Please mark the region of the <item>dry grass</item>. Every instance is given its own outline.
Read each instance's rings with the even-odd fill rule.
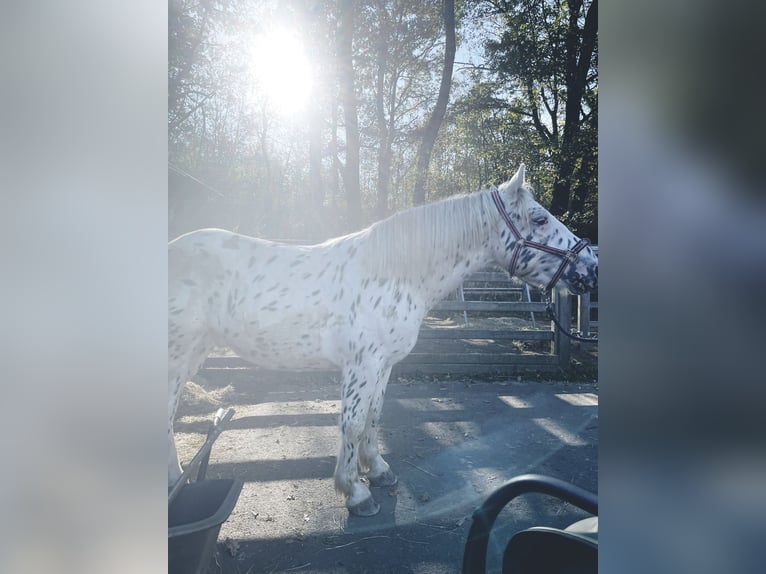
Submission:
[[[186,407],[206,407],[206,408],[222,406],[230,397],[234,390],[233,386],[230,384],[224,387],[215,388],[208,390],[193,381],[188,381],[181,396],[181,402]]]

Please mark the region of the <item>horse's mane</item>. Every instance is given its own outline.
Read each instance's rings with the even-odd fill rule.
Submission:
[[[360,246],[373,274],[384,277],[407,277],[418,276],[432,272],[446,260],[451,264],[457,254],[480,249],[486,241],[492,224],[499,216],[491,198],[491,188],[475,193],[455,196],[436,202],[402,211],[376,223],[355,235],[366,238]],[[523,185],[515,195],[505,202],[509,213],[527,217],[529,203],[534,199],[530,186]],[[498,189],[503,193],[505,184]]]

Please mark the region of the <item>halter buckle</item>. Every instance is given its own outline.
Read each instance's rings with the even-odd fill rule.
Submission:
[[[575,261],[579,256],[579,252],[574,252],[576,251],[568,250],[563,256],[563,257],[567,263],[571,263]]]
[[[574,262],[578,258],[581,251],[585,248],[590,245],[590,240],[586,238],[581,238],[577,243],[572,249],[567,251],[564,255],[565,260],[569,263]]]

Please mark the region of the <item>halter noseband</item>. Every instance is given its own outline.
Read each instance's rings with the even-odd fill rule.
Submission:
[[[515,245],[508,271],[511,276],[513,276],[520,253],[526,247],[535,248],[548,253],[559,256],[563,259],[561,264],[546,287],[546,291],[551,290],[563,273],[567,266],[578,258],[580,252],[591,243],[585,238],[579,240],[571,250],[563,250],[529,240],[525,240],[511,219],[507,212],[496,187],[491,193],[493,201],[515,239]]]

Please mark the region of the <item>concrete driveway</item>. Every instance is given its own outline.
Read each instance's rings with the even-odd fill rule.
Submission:
[[[335,493],[332,478],[338,439],[339,387],[337,377],[326,374],[296,374],[224,369],[203,371],[198,380],[236,414],[212,449],[208,478],[239,476],[245,483],[239,501],[219,535],[219,551],[210,572],[267,573],[393,573],[448,574],[460,572],[471,513],[495,489],[514,476],[531,472],[552,475],[596,493],[598,457],[598,390],[596,384],[495,379],[491,381],[441,377],[400,377],[389,384],[380,431],[382,453],[400,479],[394,488],[373,488],[373,493],[382,510],[371,518],[349,517],[340,496]],[[543,495],[529,495],[510,504],[498,518],[490,543],[488,570],[496,573],[506,540],[514,531],[535,525],[564,526],[586,515]],[[189,461],[203,440],[216,406],[198,398],[183,402],[175,429],[182,461]]]

